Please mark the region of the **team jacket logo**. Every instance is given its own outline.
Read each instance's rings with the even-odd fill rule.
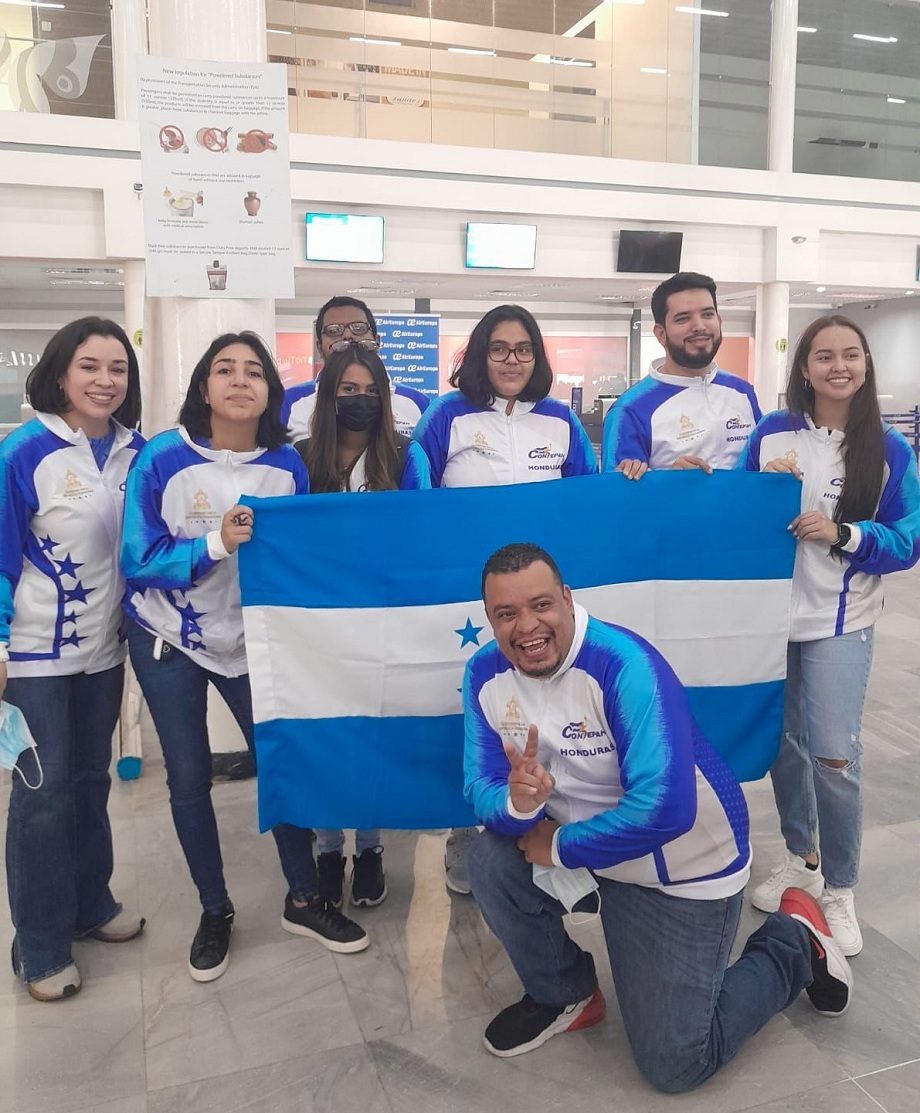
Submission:
[[[528,454],[528,458],[532,460],[560,460],[564,459],[564,454],[559,451],[553,451],[553,444],[534,448]]]
[[[726,430],[741,430],[750,428],[752,423],[743,421],[740,415],[736,415],[726,421]]]
[[[516,699],[513,697],[507,701],[505,712],[505,719],[510,721],[519,722],[521,718],[520,709]]]
[[[514,696],[507,701],[500,724],[500,731],[510,741],[516,741],[522,744],[526,737],[527,729],[523,719],[520,707]]]
[[[187,520],[208,521],[220,520],[221,516],[212,508],[207,494],[203,489],[199,488],[192,496],[192,504],[186,516]]]
[[[798,455],[796,449],[790,449],[785,453],[783,458],[788,462],[796,466],[798,465]]]
[[[480,455],[486,457],[492,457],[496,455],[495,451],[489,444],[486,436],[481,431],[477,431],[472,438],[472,446],[475,452]]]
[[[82,482],[78,476],[73,472],[69,470],[64,474],[64,497],[68,499],[77,499],[92,495],[92,489]]]
[[[841,476],[830,480],[830,485],[833,487],[843,487],[845,480],[845,478]]]
[[[696,438],[703,435],[703,430],[695,426],[691,418],[685,414],[681,414],[678,423],[677,441],[685,441]]]
[[[604,729],[596,730],[588,730],[586,720],[582,719],[580,722],[569,722],[562,730],[562,737],[568,740],[573,740],[582,741],[593,738],[599,738],[606,737],[606,732]]]

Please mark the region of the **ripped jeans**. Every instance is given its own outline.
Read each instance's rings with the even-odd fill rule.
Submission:
[[[833,638],[788,644],[783,733],[778,756],[770,772],[782,830],[788,850],[803,857],[816,850],[820,851],[822,871],[828,887],[851,888],[857,881],[862,828],[861,765],[862,753],[860,734],[863,707],[872,658],[874,631],[871,627]],[[836,768],[821,760],[847,763]]]

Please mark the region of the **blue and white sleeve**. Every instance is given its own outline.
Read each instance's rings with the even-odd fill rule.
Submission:
[[[443,398],[432,404],[421,417],[412,434],[412,441],[420,446],[428,461],[431,487],[441,487],[446,465],[451,423]]]
[[[697,814],[694,744],[694,724],[683,688],[666,662],[653,648],[637,639],[618,660],[609,660],[603,682],[605,715],[616,740],[623,794],[616,807],[599,813],[589,819],[561,826],[556,839],[556,853],[562,866],[601,869],[654,853],[692,827]]]
[[[593,447],[581,421],[574,412],[570,411],[568,415],[570,430],[569,450],[561,469],[562,477],[596,474],[598,469],[596,456]]]
[[[13,598],[21,573],[24,554],[29,533],[31,519],[38,509],[38,497],[31,477],[21,475],[10,455],[4,454],[0,462],[0,642],[9,644],[10,628],[14,615]]]
[[[426,490],[432,487],[429,461],[421,447],[416,441],[410,441],[406,448],[404,469],[400,482],[400,490]]]
[[[161,514],[163,491],[149,445],[135,460],[127,476],[123,533],[121,551],[121,566],[126,579],[143,586],[163,590],[173,589],[186,590],[212,570],[219,562],[209,555],[207,534],[194,539],[178,538],[172,535]]]
[[[604,420],[602,438],[601,472],[613,472],[623,460],[639,460],[647,464],[650,459],[652,450],[650,429],[642,419],[634,406],[621,400],[612,405]]]
[[[880,575],[913,567],[920,558],[920,484],[918,480],[917,461],[908,442],[893,430],[888,430],[886,437],[886,456],[889,467],[889,476],[882,493],[875,519],[855,523],[861,534],[858,546],[854,552],[843,554],[857,570],[872,575]]]

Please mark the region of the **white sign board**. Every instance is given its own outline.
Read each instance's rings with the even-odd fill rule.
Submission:
[[[233,63],[138,57],[139,99],[148,296],[287,298],[294,296],[291,244],[291,206],[286,65]]]

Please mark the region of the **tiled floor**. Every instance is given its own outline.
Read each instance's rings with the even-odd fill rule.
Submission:
[[[197,903],[171,827],[161,764],[151,755],[140,782],[115,784],[112,802],[117,857],[116,894],[148,916],[144,939],[118,948],[88,941],[75,947],[85,986],[77,998],[55,1005],[33,1003],[9,973],[0,972],[0,1113],[97,1110],[101,1113],[201,1113],[205,1110],[364,1113],[541,1113],[573,1109],[644,1113],[677,1108],[693,1113],[879,1113],[918,1113],[920,1099],[920,570],[888,580],[888,610],[880,623],[864,731],[867,773],[866,830],[858,905],[866,946],[853,965],[858,984],[850,1012],[835,1021],[819,1017],[803,998],[769,1024],[720,1075],[693,1094],[667,1098],[648,1088],[629,1057],[604,961],[599,964],[610,1004],[607,1020],[595,1029],[554,1040],[534,1054],[503,1062],[487,1055],[479,1041],[487,1019],[521,992],[501,949],[484,927],[471,900],[449,896],[443,885],[443,834],[386,833],[389,897],[383,906],[356,914],[372,934],[372,947],[360,956],[338,956],[280,930],[283,886],[270,837],[256,837],[252,781],[215,789],[231,894],[238,910],[230,970],[217,982],[202,986],[188,979],[184,958],[198,919]],[[748,785],[753,822],[754,883],[766,876],[781,845],[769,786]],[[0,956],[8,953],[11,931],[6,913],[0,911]],[[748,907],[742,927],[744,935],[761,917]],[[586,938],[599,957],[598,936]]]

